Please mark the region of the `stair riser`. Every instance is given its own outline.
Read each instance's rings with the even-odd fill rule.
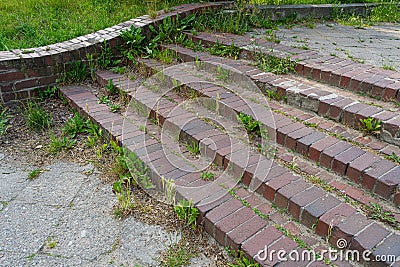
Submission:
[[[348,176],[349,167],[352,161],[364,154],[368,155],[373,158],[373,154],[357,149],[347,151],[350,146],[344,146],[345,142],[337,140],[328,146],[314,146],[314,143],[326,143],[326,140],[331,140],[331,138],[325,134],[313,129],[307,128],[301,123],[294,122],[279,114],[274,114],[274,120],[266,124],[262,122],[262,128],[266,130],[271,138],[279,144],[297,152],[307,157],[340,175]],[[385,198],[391,201],[395,200],[394,196],[399,184],[398,182],[397,171],[399,167],[387,160],[383,160],[380,162],[392,166],[386,170],[371,174],[370,168],[359,169],[360,176],[355,180],[366,189],[376,193]],[[240,112],[228,104],[222,105],[221,112],[228,110],[232,114],[237,114]],[[195,87],[191,87],[189,83],[186,87],[197,91],[204,97],[212,98],[214,96],[203,92]],[[329,147],[338,147],[333,154]],[[390,170],[392,171],[382,180],[383,175]],[[205,66],[212,65],[212,63],[204,62]],[[254,116],[251,112],[249,116]],[[353,154],[346,155],[351,152]],[[377,164],[374,168],[378,168]]]

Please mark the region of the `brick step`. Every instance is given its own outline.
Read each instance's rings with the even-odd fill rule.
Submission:
[[[195,52],[189,49],[173,45],[163,47],[176,52],[179,57],[186,62],[190,62],[195,60],[204,61],[217,61],[223,64],[241,71],[255,82],[259,86],[260,90],[266,94],[270,91],[276,92],[282,99],[286,98],[289,104],[331,119],[358,130],[361,126],[360,119],[373,118],[381,121],[381,128],[377,136],[386,142],[399,146],[400,142],[400,116],[398,111],[395,112],[390,109],[386,109],[358,101],[357,95],[352,98],[342,96],[338,94],[330,92],[326,85],[320,85],[310,82],[305,82],[304,79],[300,79],[293,76],[285,76],[266,73],[260,70],[251,63],[226,59],[219,59],[204,52]]]
[[[366,189],[379,195],[399,205],[400,201],[400,194],[397,190],[400,178],[399,173],[400,167],[391,161],[378,157],[372,152],[356,147],[349,143],[321,132],[302,123],[294,121],[281,114],[273,114],[273,120],[263,117],[257,118],[265,129],[268,130],[270,137],[276,138],[277,143],[295,151],[306,157],[335,172],[346,177],[352,181],[361,185]],[[253,110],[262,110],[266,108],[251,101],[246,101],[242,106],[236,97],[222,101],[223,111],[228,112],[226,115],[242,112],[254,117],[254,115],[246,110],[251,103]],[[227,92],[222,88],[214,88],[210,93],[205,89],[203,93],[201,87],[191,85],[192,89],[199,91],[201,95],[210,98],[215,98],[217,94],[222,95]],[[227,60],[213,57],[208,60],[216,60],[217,64]],[[254,92],[251,92],[248,97],[254,96]],[[179,82],[185,83],[184,79]],[[186,75],[185,79],[189,79]],[[231,79],[235,79],[232,75]]]
[[[355,188],[354,185],[347,185],[347,181],[340,178],[340,176],[330,174],[330,173],[310,162],[302,159],[294,155],[292,151],[287,151],[289,150],[282,147],[282,149],[278,149],[275,155],[285,163],[290,164],[295,164],[297,169],[301,171],[305,175],[311,175],[321,177],[323,177],[323,181],[339,191],[344,193],[349,197],[367,206],[371,203],[377,203],[380,201],[371,197],[369,192],[365,192],[360,188]],[[106,71],[98,72],[98,82],[104,86],[112,79],[119,89],[124,90],[128,92],[132,92],[131,82],[126,77]],[[146,70],[146,73],[151,73],[155,71],[155,69],[163,69],[164,67],[158,62],[147,59],[142,59],[138,62],[142,62],[141,71]],[[192,110],[196,110],[197,113],[201,112],[206,115],[207,111],[200,110],[202,106],[210,107],[210,101],[205,101],[203,105],[199,105],[188,107]],[[174,100],[179,103],[184,101],[181,96],[169,92],[167,97]],[[230,120],[226,120],[224,117],[218,116],[218,123],[223,123],[223,125],[232,124]],[[230,127],[230,133],[239,131],[235,126]],[[228,117],[235,118],[235,123],[237,123],[236,116],[235,114],[230,113]],[[241,136],[245,135],[245,132],[236,134],[242,140]],[[179,90],[186,99],[188,94],[185,95],[184,90]],[[390,206],[386,205],[386,209],[397,210]],[[166,77],[162,77],[163,83],[166,83]],[[209,83],[211,78],[205,77]],[[396,217],[400,222],[400,214]],[[225,104],[221,103],[220,107],[223,108]],[[164,121],[164,118],[159,117],[159,120]],[[271,149],[274,146],[281,147],[275,144],[276,145],[271,145]],[[229,113],[229,109],[225,109],[224,111]],[[177,70],[183,73],[186,71]],[[162,91],[160,87],[158,91]],[[224,95],[223,91],[220,95]],[[191,79],[190,75],[187,76]],[[179,137],[182,138],[183,134]]]
[[[365,135],[365,133],[355,129],[356,127],[351,128],[339,122],[332,121],[328,121],[323,117],[315,116],[315,113],[308,111],[299,110],[298,108],[291,108],[290,102],[287,106],[283,101],[279,102],[272,98],[268,100],[271,109],[278,112],[283,113],[297,121],[301,121],[307,125],[311,124],[323,131],[324,131],[333,136],[337,136],[361,147],[365,147],[366,149],[374,151],[375,153],[384,157],[392,156],[394,154],[400,156],[400,147],[377,139],[374,135]],[[170,49],[174,51],[181,57],[189,62],[193,60],[193,51],[177,46],[174,47],[164,46],[163,49]],[[154,69],[162,70],[165,66],[161,66],[156,62],[148,61],[145,63],[153,68],[148,68],[149,72],[154,73]],[[199,60],[204,59],[204,60],[209,59],[222,63],[220,58],[207,55],[204,57],[195,57]],[[258,84],[262,92],[264,92],[263,84]],[[357,118],[361,119],[359,115],[355,114]],[[241,65],[236,64],[239,68]],[[252,75],[248,76],[253,79]],[[248,63],[242,63],[245,65]]]
[[[165,101],[161,96],[165,93],[161,87],[157,87],[157,93],[142,86],[130,94],[136,108],[140,112],[146,114],[160,122],[164,127],[178,133],[179,138],[184,134],[186,139],[191,136],[192,140],[199,142],[203,155],[213,157],[215,163],[231,172],[236,177],[243,175],[242,182],[282,208],[287,208],[291,214],[309,228],[318,220],[319,234],[326,235],[329,228],[323,218],[323,214],[333,213],[336,207],[340,210],[351,209],[356,213],[355,209],[332,195],[306,181],[299,176],[293,174],[284,168],[272,162],[267,158],[250,150],[238,141],[214,129],[187,111],[167,99],[179,100],[170,93]],[[108,75],[102,71],[100,80],[104,83],[113,75],[114,81],[125,85],[123,74],[116,78],[114,74]],[[196,85],[196,79],[179,70],[173,70]],[[373,224],[373,228],[382,227],[361,215],[367,221],[369,221],[368,225]],[[347,235],[348,242],[355,236]],[[330,238],[332,243],[338,239]],[[265,172],[272,166],[271,172]],[[333,235],[341,233],[341,229]],[[168,84],[163,78],[163,83]],[[207,86],[206,90],[213,87]],[[173,110],[173,115],[168,113]],[[209,144],[215,144],[214,148]]]
[[[174,154],[173,147],[167,147],[174,140],[167,136],[163,136],[162,142],[157,138],[142,131],[137,125],[143,118],[129,111],[122,115],[111,112],[105,104],[98,104],[98,98],[85,86],[67,86],[60,89],[61,93],[68,99],[69,103],[83,115],[89,118],[103,128],[108,137],[119,141],[128,151],[128,163],[132,154],[139,158],[141,163],[146,165],[148,169],[147,173],[155,187],[162,192],[166,189],[162,186],[164,177],[174,180],[176,197],[178,199],[192,200],[201,213],[198,221],[210,235],[223,245],[242,250],[248,258],[253,258],[267,246],[271,249],[282,249],[288,252],[296,249],[300,253],[306,249],[328,249],[327,243],[321,238],[315,237],[306,231],[305,227],[291,220],[288,216],[273,208],[270,202],[259,196],[239,186],[234,187],[237,181],[225,175],[214,182],[208,182],[200,179],[200,173],[193,169],[193,165],[189,164],[182,158],[175,158],[173,163],[181,168],[172,167],[170,156]],[[284,266],[292,262],[279,262],[276,253],[271,259],[263,260],[255,258],[262,266]],[[297,266],[327,266],[322,260],[315,261],[296,262]],[[228,194],[228,189],[221,187],[221,183],[231,188]],[[149,122],[147,126],[156,126],[150,130],[154,130],[158,127]],[[191,168],[193,171],[182,171],[186,168]],[[282,232],[282,226],[287,230]]]
[[[288,58],[296,63],[296,72],[300,75],[314,80],[319,81],[355,92],[359,92],[384,101],[400,101],[400,73],[395,71],[385,69],[368,64],[363,64],[354,62],[348,59],[339,58],[334,56],[329,56],[320,54],[316,51],[304,50],[268,41],[264,39],[225,33],[211,33],[201,32],[195,35],[188,33],[186,34],[196,42],[200,41],[210,45],[217,43],[225,45],[234,45],[242,49],[241,57],[251,58],[255,51],[257,53],[272,54],[281,58]]]

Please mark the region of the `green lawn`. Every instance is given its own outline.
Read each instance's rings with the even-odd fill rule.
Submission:
[[[17,48],[27,48],[41,46],[63,41],[99,30],[150,12],[155,10],[159,10],[184,3],[193,2],[197,2],[192,0],[0,0],[0,50],[5,50]]]
[[[340,4],[353,3],[370,3],[385,2],[389,2],[386,0],[345,0],[341,1],[337,0],[251,0],[252,3],[257,4],[262,4],[281,5],[302,4],[335,4],[342,3]]]
[[[18,48],[27,48],[41,46],[63,41],[99,30],[144,14],[150,14],[157,10],[166,9],[170,7],[184,3],[195,2],[199,2],[199,0],[0,0],[0,51]],[[320,3],[335,3],[339,0],[236,0],[262,4],[283,4]],[[341,3],[357,2],[357,0],[346,0]],[[374,0],[358,0],[358,2],[371,2]]]

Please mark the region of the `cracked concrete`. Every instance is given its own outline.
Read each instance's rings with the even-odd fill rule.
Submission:
[[[0,266],[159,266],[157,259],[171,244],[179,241],[180,236],[179,232],[168,232],[159,226],[149,225],[138,221],[131,217],[121,221],[114,218],[112,214],[112,208],[116,201],[111,186],[103,183],[98,178],[98,174],[95,170],[91,175],[85,175],[94,167],[90,165],[81,166],[75,163],[61,162],[48,166],[40,176],[33,180],[27,179],[30,169],[22,167],[16,162],[8,160],[6,155],[0,153]],[[210,266],[212,261],[201,255],[194,259],[192,266]]]
[[[334,55],[343,58],[349,58],[355,61],[368,63],[380,67],[391,67],[400,71],[400,23],[377,24],[373,26],[362,28],[341,25],[328,21],[327,22],[311,24],[312,28],[303,25],[294,27],[289,29],[281,27],[276,31],[276,39],[280,40],[282,44],[314,50],[326,55]],[[265,36],[265,31],[257,30],[253,34]]]

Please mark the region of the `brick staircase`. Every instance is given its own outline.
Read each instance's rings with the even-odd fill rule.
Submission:
[[[319,55],[315,52],[305,51],[257,40],[257,50],[246,37],[232,35],[201,33],[196,36],[188,34],[194,40],[209,45],[217,42],[228,45],[234,44],[243,49],[239,60],[216,57],[204,52],[197,52],[175,45],[161,47],[175,52],[182,64],[165,64],[149,59],[139,59],[137,74],[151,76],[138,87],[127,75],[104,71],[96,72],[98,84],[103,87],[111,81],[118,89],[126,94],[129,101],[126,111],[122,114],[110,112],[108,105],[98,103],[98,98],[90,87],[78,85],[62,87],[61,92],[76,110],[101,126],[110,137],[119,141],[127,150],[132,170],[140,170],[143,180],[137,180],[149,193],[155,195],[159,192],[167,200],[192,200],[200,212],[198,223],[222,245],[241,250],[263,266],[323,266],[331,264],[339,266],[390,266],[392,261],[359,262],[339,260],[329,262],[321,260],[283,261],[276,253],[265,259],[255,256],[267,246],[269,251],[283,249],[288,253],[293,250],[300,252],[312,250],[320,253],[331,245],[337,247],[340,241],[345,243],[344,248],[362,252],[370,250],[373,261],[382,254],[400,256],[399,214],[400,196],[400,165],[385,157],[394,153],[400,156],[399,139],[400,114],[392,101],[399,97],[397,73]],[[296,59],[296,74],[277,75],[259,70],[251,60],[255,52],[270,52],[272,47],[274,55]],[[382,131],[376,136],[366,136],[358,130],[360,119],[372,117],[382,120]],[[371,203],[376,203],[394,215],[396,223],[389,224],[368,216]],[[250,116],[259,122],[261,137],[248,133],[237,119],[238,114]],[[272,90],[287,98],[286,102],[265,98],[266,90]],[[367,96],[356,95],[357,89],[371,96],[379,96],[381,100],[374,100],[375,105],[367,104],[372,100]],[[199,145],[200,155],[195,157],[190,151],[191,144]],[[205,171],[214,173],[215,180],[201,178]],[[391,266],[400,266],[398,261]]]

